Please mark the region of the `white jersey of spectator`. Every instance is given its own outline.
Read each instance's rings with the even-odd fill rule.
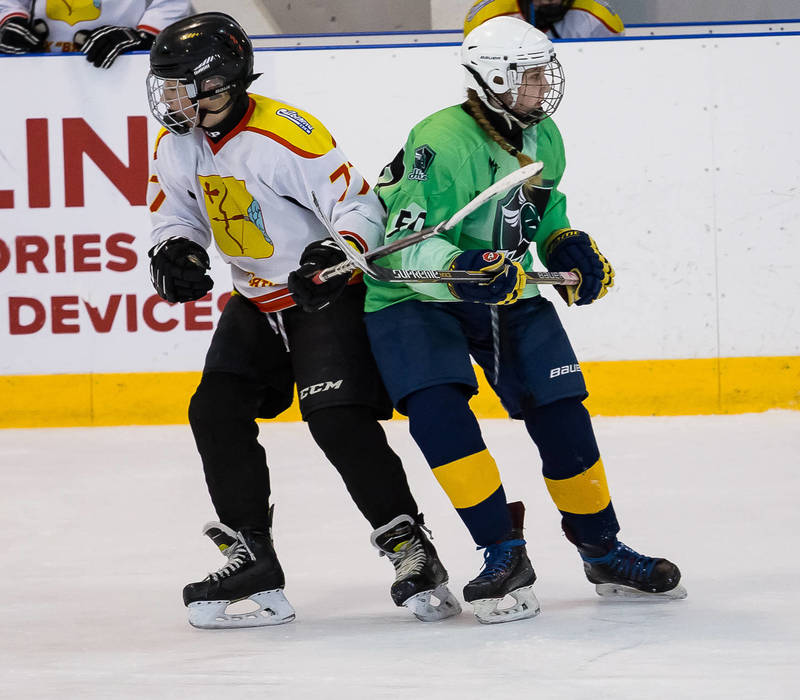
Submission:
[[[624,35],[624,26],[622,20],[605,0],[575,0],[571,8],[567,11],[562,20],[554,23],[552,27],[545,32],[550,38],[591,38],[620,36]]]
[[[562,18],[548,26],[543,26],[540,21],[535,21],[535,26],[546,33],[549,38],[593,38],[624,36],[624,24],[607,0],[572,0]],[[512,16],[530,21],[530,2],[526,0],[477,0],[471,7],[466,16],[464,24],[464,35],[468,34],[473,29],[489,19],[500,16]],[[533,2],[535,8],[539,3]]]
[[[34,22],[40,20],[45,21],[49,33],[41,49],[50,52],[71,52],[79,49],[73,42],[76,33],[80,31],[88,33],[102,26],[127,27],[154,35],[170,24],[192,13],[190,0],[117,0],[101,2],[94,0],[43,0],[33,3],[29,0],[0,0],[0,26],[13,16]],[[31,5],[34,5],[34,13],[31,17]]]

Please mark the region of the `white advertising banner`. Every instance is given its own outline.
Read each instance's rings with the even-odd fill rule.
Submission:
[[[617,270],[616,288],[597,306],[560,311],[581,360],[607,360],[800,355],[800,326],[794,309],[800,270],[800,140],[796,135],[799,103],[794,68],[800,61],[800,36],[560,43],[557,48],[567,76],[566,96],[556,116],[567,147],[567,171],[563,184],[572,225],[590,232]],[[148,112],[145,93],[146,55],[123,56],[108,72],[92,68],[81,56],[0,57],[4,99],[0,148],[0,375],[199,370],[230,281],[226,267],[212,254],[215,287],[208,298],[191,304],[170,306],[155,296],[148,275],[149,221],[145,197],[150,151],[159,128]],[[251,90],[292,102],[318,116],[371,183],[400,148],[410,127],[425,115],[462,99],[462,76],[456,47],[257,51],[256,69],[263,73]]]

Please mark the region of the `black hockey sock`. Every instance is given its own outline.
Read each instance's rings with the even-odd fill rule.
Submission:
[[[382,427],[374,417],[371,409],[364,406],[343,406],[319,409],[307,417],[308,426],[315,441],[342,477],[346,487],[356,505],[375,530],[401,515],[418,516],[418,507],[409,489],[400,458],[389,447]]]
[[[237,531],[243,527],[269,529],[268,502],[270,491],[269,473],[264,450],[258,442],[258,427],[255,421],[261,398],[251,382],[233,374],[214,372],[205,374],[191,401],[189,408],[189,420],[202,461],[209,493],[220,521]]]

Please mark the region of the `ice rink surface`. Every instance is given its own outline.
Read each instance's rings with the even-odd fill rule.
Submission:
[[[630,698],[797,698],[800,694],[800,559],[797,540],[800,529],[800,412],[771,412],[751,415],[653,418],[596,418],[595,425],[625,543],[646,553],[670,558],[680,566],[689,596],[685,601],[619,603],[600,599],[585,579],[576,553],[560,533],[559,520],[541,479],[539,458],[520,423],[499,420],[482,422],[484,436],[499,462],[509,500],[520,498],[527,504],[526,538],[539,579],[535,587],[543,612],[532,620],[489,626],[478,624],[469,611],[441,623],[423,624],[392,604],[387,592],[394,572],[369,544],[370,531],[302,424],[262,424],[261,434],[272,468],[276,547],[287,575],[287,596],[298,612],[295,623],[247,630],[203,631],[189,627],[181,598],[181,587],[225,562],[199,530],[214,518],[188,426],[20,430],[0,431],[0,507],[4,555],[0,649],[0,696],[10,698],[451,698],[455,699],[519,697],[600,700]],[[483,561],[410,438],[404,421],[387,424],[390,441],[401,455],[456,595]]]

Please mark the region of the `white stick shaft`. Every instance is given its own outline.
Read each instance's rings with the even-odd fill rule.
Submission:
[[[435,235],[449,230],[496,195],[538,174],[543,168],[543,162],[534,162],[508,174],[479,194],[448,219],[434,226],[425,228],[418,232],[410,234],[396,241],[384,245],[367,252],[364,258],[369,262],[420,242]]]
[[[540,173],[545,165],[540,160],[524,166],[502,178],[483,191],[461,209],[450,217],[447,221],[437,226],[439,231],[445,231],[451,229],[470,214],[496,195]]]

